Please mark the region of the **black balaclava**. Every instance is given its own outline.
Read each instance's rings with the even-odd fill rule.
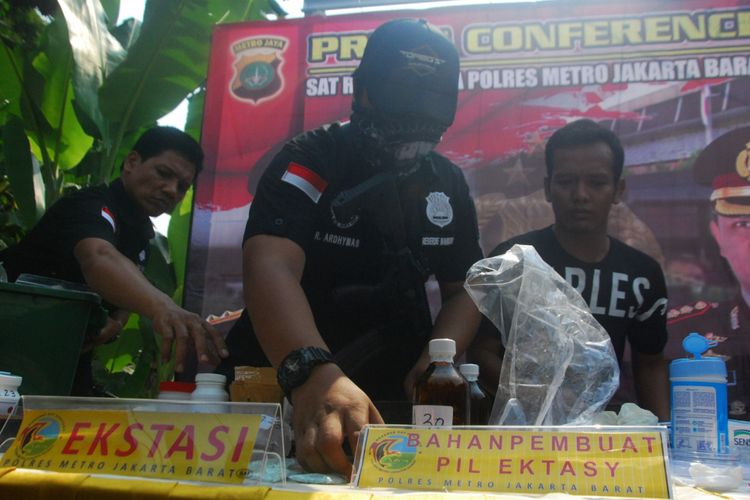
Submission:
[[[458,54],[452,43],[435,27],[423,20],[409,19],[397,19],[381,25],[370,36],[361,63],[353,75],[355,88],[351,121],[364,157],[378,167],[392,169],[402,174],[415,171],[424,157],[440,142],[442,135],[453,121],[456,109],[459,65]]]

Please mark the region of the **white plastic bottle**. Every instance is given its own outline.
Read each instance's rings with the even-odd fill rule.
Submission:
[[[718,357],[701,357],[701,354],[716,344],[697,333],[692,333],[683,340],[683,348],[695,357],[678,359],[671,362],[669,369],[670,375],[671,431],[672,445],[676,455],[687,455],[695,453],[726,453],[728,449],[728,415],[726,367],[724,361]]]
[[[8,372],[0,371],[0,424],[13,413],[14,410],[20,399],[20,394],[18,390],[22,382],[22,377],[13,375]]]
[[[225,402],[229,400],[229,396],[225,388],[226,378],[223,374],[205,373],[198,373],[195,378],[196,388],[191,395],[191,401],[212,402]],[[226,411],[225,407],[221,405],[195,405],[195,411],[207,413],[222,413]]]

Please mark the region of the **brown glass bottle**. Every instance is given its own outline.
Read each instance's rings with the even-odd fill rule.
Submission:
[[[487,425],[489,420],[490,412],[490,397],[482,388],[478,382],[479,366],[475,364],[462,364],[458,367],[460,372],[465,378],[469,384],[470,402],[470,421],[471,425]]]
[[[453,363],[453,357],[455,353],[455,342],[451,339],[432,339],[429,344],[429,351],[431,362],[425,373],[420,376],[416,382],[413,403],[413,417],[412,421],[414,425],[434,427],[456,425],[468,425],[470,420],[469,409],[469,385],[465,378],[459,373]]]

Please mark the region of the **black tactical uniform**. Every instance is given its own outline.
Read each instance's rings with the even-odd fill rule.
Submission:
[[[109,186],[102,185],[83,189],[61,199],[48,210],[37,224],[20,243],[0,252],[0,261],[8,273],[9,280],[14,282],[20,273],[28,273],[85,284],[79,264],[74,255],[74,248],[79,241],[86,238],[98,238],[108,241],[119,251],[142,269],[148,256],[149,241],[154,235],[150,219],[142,214],[125,192],[121,181],[117,179]]]
[[[312,309],[318,329],[343,370],[373,399],[398,399],[403,398],[402,381],[426,343],[431,327],[428,305],[420,293],[426,279],[433,274],[439,282],[463,281],[470,265],[482,258],[474,206],[460,168],[435,152],[426,156],[415,171],[402,175],[388,173],[364,160],[351,125],[335,124],[300,135],[288,143],[266,170],[251,208],[244,240],[261,233],[291,239],[305,251],[306,261],[301,283]],[[230,376],[229,368],[236,365],[269,365],[255,337],[245,311],[226,339],[231,356],[222,369]],[[403,242],[394,236],[399,226],[405,230]],[[340,203],[342,193],[349,195],[350,203]]]
[[[7,272],[10,281],[14,281],[23,273],[45,276],[86,285],[80,266],[74,255],[74,249],[77,243],[86,238],[98,238],[108,241],[121,253],[136,264],[142,271],[148,257],[149,241],[154,235],[151,220],[141,212],[125,192],[121,180],[117,179],[108,186],[102,185],[83,189],[61,199],[48,209],[37,224],[20,243],[0,252],[0,261]],[[91,351],[80,356],[72,391],[73,395],[91,395],[93,380],[91,372]]]

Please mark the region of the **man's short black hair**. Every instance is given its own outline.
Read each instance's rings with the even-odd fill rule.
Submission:
[[[608,145],[613,154],[613,165],[614,181],[617,182],[621,178],[624,162],[624,150],[618,137],[610,130],[589,119],[581,119],[570,123],[554,132],[547,142],[545,149],[545,159],[548,177],[552,177],[554,154],[557,150],[566,149],[571,149],[581,146],[586,146],[597,143],[602,142]]]
[[[195,176],[202,170],[203,164],[204,154],[200,145],[188,134],[174,127],[166,126],[156,126],[143,133],[132,148],[132,150],[138,153],[143,162],[166,151],[173,151],[178,153],[195,166]]]

